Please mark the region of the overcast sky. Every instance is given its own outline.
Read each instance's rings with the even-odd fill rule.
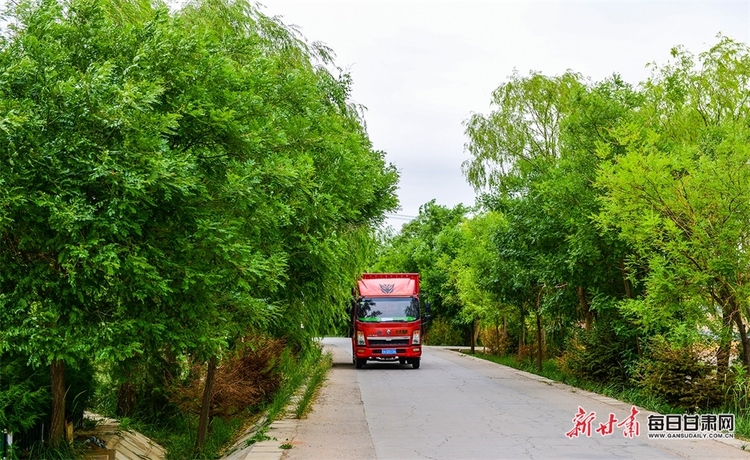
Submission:
[[[523,76],[532,70],[556,76],[570,69],[598,81],[616,73],[634,85],[648,77],[647,62],[665,63],[673,46],[682,45],[696,55],[717,42],[717,33],[747,43],[750,38],[750,2],[651,2],[639,1],[621,2],[599,1],[516,2],[504,1],[467,2],[449,1],[304,1],[264,0],[261,9],[270,16],[281,16],[283,23],[296,25],[309,41],[322,41],[336,52],[338,66],[349,70],[353,78],[353,101],[367,107],[365,117],[368,131],[375,148],[387,152],[387,158],[401,173],[399,196],[402,207],[398,215],[417,216],[419,207],[433,198],[441,205],[474,204],[474,193],[461,174],[461,163],[468,158],[464,151],[465,138],[462,123],[473,113],[488,113],[491,94],[516,68]],[[398,230],[404,221],[390,218],[388,222]]]

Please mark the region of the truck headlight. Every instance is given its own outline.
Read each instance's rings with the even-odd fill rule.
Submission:
[[[421,331],[417,330],[413,332],[412,339],[412,343],[413,345],[417,345],[420,344],[420,332]]]
[[[364,346],[366,345],[365,340],[364,332],[362,331],[357,331],[357,345]]]

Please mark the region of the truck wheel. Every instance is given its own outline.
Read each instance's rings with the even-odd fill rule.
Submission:
[[[413,369],[419,369],[420,365],[420,358],[414,358],[411,363],[413,367]]]
[[[366,362],[366,359],[362,359],[356,358],[356,360],[355,365],[357,369],[361,369]]]

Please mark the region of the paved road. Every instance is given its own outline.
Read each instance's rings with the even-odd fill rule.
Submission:
[[[407,365],[370,363],[363,369],[357,371],[352,364],[348,338],[324,339],[325,346],[334,354],[334,367],[310,415],[298,425],[292,443],[294,447],[283,455],[289,459],[472,459],[524,458],[531,459],[562,458],[588,459],[611,458],[656,458],[660,459],[693,458],[720,459],[739,458],[750,460],[750,455],[741,449],[741,441],[687,440],[650,440],[646,438],[648,412],[642,411],[636,417],[640,424],[640,437],[624,438],[622,428],[615,428],[613,434],[605,437],[593,431],[613,413],[619,421],[630,416],[631,406],[615,400],[579,390],[525,373],[443,349],[426,347],[421,368],[416,371]],[[564,434],[574,428],[573,419],[580,407],[597,413],[590,438],[583,435],[570,439]]]

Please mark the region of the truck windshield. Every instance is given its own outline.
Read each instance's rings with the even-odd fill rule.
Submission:
[[[408,321],[413,321],[419,318],[419,304],[416,298],[371,298],[361,299],[358,306],[358,317],[360,321],[371,322]]]

